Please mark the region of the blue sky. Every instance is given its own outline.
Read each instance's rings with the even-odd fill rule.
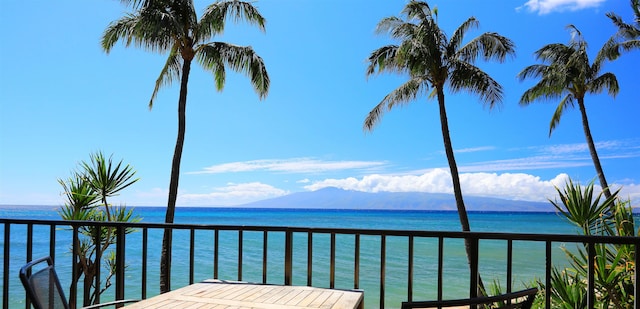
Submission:
[[[272,83],[267,99],[260,101],[244,75],[229,74],[223,92],[216,92],[211,75],[197,66],[190,76],[185,147],[183,153],[178,204],[182,206],[228,206],[331,186],[368,192],[397,191],[452,192],[435,101],[422,98],[405,107],[387,112],[373,132],[363,132],[364,117],[384,96],[405,81],[405,76],[384,74],[365,78],[366,58],[375,49],[394,41],[374,31],[381,18],[400,14],[405,0],[263,0],[254,2],[267,21],[266,34],[242,24],[229,23],[225,34],[212,40],[252,46],[265,61]],[[146,106],[166,56],[118,44],[108,56],[100,47],[100,38],[107,25],[131,10],[114,0],[33,1],[5,0],[0,2],[0,147],[0,204],[31,205],[60,205],[65,203],[57,180],[69,177],[79,162],[98,150],[133,166],[141,180],[110,201],[115,204],[166,206],[171,161],[177,130],[178,83],[161,90],[151,111]],[[480,20],[480,28],[469,32],[469,39],[485,32],[497,32],[515,41],[517,55],[503,63],[477,63],[503,85],[505,94],[501,109],[488,110],[471,95],[446,93],[451,136],[461,174],[463,194],[540,201],[555,197],[554,185],[562,186],[568,177],[585,184],[596,176],[585,142],[578,110],[568,110],[552,136],[548,137],[548,125],[557,102],[539,102],[525,108],[518,105],[519,97],[535,80],[519,82],[515,76],[526,66],[537,63],[532,53],[548,43],[567,43],[571,37],[565,27],[571,23],[579,28],[590,45],[591,58],[616,29],[604,14],[613,11],[631,23],[633,15],[627,0],[517,0],[511,1],[431,0],[430,5],[439,9],[439,25],[449,34],[471,15]],[[617,75],[621,91],[615,99],[605,94],[586,97],[590,125],[609,184],[622,188],[622,196],[640,202],[640,99],[639,86],[640,51],[633,51],[602,68]],[[195,1],[199,13],[211,1]]]

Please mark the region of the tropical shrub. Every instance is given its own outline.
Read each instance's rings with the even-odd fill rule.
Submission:
[[[631,245],[601,244],[594,245],[595,259],[590,262],[588,256],[588,244],[580,244],[575,250],[563,249],[569,261],[569,267],[563,269],[553,268],[551,275],[551,299],[553,308],[585,308],[587,299],[587,288],[586,281],[589,263],[593,263],[594,268],[595,308],[633,308],[635,295],[633,293],[634,289],[633,274],[635,270],[635,248]],[[579,227],[579,233],[586,235],[615,236],[640,236],[640,230],[636,230],[630,200],[622,200],[617,197],[619,190],[615,192],[608,198],[603,198],[602,193],[595,195],[593,189],[593,181],[584,187],[569,180],[564,189],[556,188],[559,195],[560,201],[550,201],[563,217],[573,224]]]
[[[133,214],[133,209],[128,209],[124,206],[114,206],[108,203],[107,198],[114,195],[137,181],[134,177],[135,171],[128,165],[123,166],[121,161],[116,164],[113,163],[111,157],[107,159],[99,152],[91,155],[91,162],[81,162],[79,169],[72,172],[72,176],[65,180],[57,180],[63,186],[66,202],[59,212],[63,220],[93,221],[106,222],[137,222],[141,219]],[[111,286],[111,279],[116,272],[115,255],[110,246],[116,243],[116,228],[106,227],[84,226],[78,229],[79,236],[75,248],[74,256],[76,276],[72,279],[75,285],[83,278],[83,306],[97,304],[100,295]],[[103,276],[104,280],[100,280],[98,275],[101,265],[106,271]],[[76,290],[72,288],[70,294],[71,299],[76,299]],[[126,229],[124,233],[132,233],[134,229]]]

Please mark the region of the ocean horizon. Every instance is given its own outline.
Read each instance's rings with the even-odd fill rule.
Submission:
[[[399,230],[460,231],[460,225],[457,211],[417,210],[378,210],[226,208],[212,207],[177,207],[174,223],[222,225]],[[577,234],[579,229],[554,212],[523,212],[469,211],[471,231],[480,232],[562,234]],[[406,283],[401,280],[406,272],[406,242],[388,236],[386,262],[385,306],[390,309],[398,307],[406,290]],[[514,244],[514,287],[521,287],[544,277],[544,245],[520,242]],[[462,241],[453,240],[445,244],[446,255],[445,274],[446,284],[445,297],[454,297],[468,292],[468,269]],[[367,308],[375,308],[379,290],[379,269],[366,263],[380,258],[380,239],[363,235],[361,249],[360,288],[364,289]],[[26,261],[26,238],[18,226],[11,228],[10,273],[11,308],[23,307],[23,290],[17,276],[19,267]],[[261,253],[262,233],[247,232],[243,237],[244,250],[255,248],[243,254],[243,281],[262,282]],[[172,288],[188,285],[189,231],[176,231],[174,235],[173,251]],[[504,243],[492,241],[481,242],[481,273],[490,283],[494,273],[505,285]],[[238,233],[221,231],[219,248],[220,260],[220,279],[237,280]],[[353,259],[345,256],[343,252],[353,252],[353,239],[344,235],[337,235],[336,274],[336,288],[353,288]],[[210,258],[213,253],[213,235],[208,231],[197,231],[196,236],[196,282],[213,277]],[[58,206],[6,206],[0,206],[0,218],[44,220],[59,220]],[[330,244],[328,237],[314,237],[313,286],[328,287],[328,253]],[[149,232],[148,296],[158,294],[159,254],[162,234],[160,230]],[[60,231],[56,238],[56,259],[63,284],[69,284],[70,268],[63,262],[71,260],[69,232]],[[415,269],[415,297],[427,299],[435,297],[432,269]],[[140,233],[127,234],[127,255],[128,273],[139,273]],[[134,207],[134,212],[141,217],[141,222],[159,223],[164,221],[166,207]],[[38,234],[48,235],[48,229],[34,229],[33,257],[48,253],[48,238],[39,241]],[[416,259],[433,258],[434,243],[430,240],[416,244]],[[140,294],[140,276],[127,275],[127,298],[137,298]],[[306,262],[294,264],[294,284],[306,285]],[[268,283],[283,283],[282,265],[269,265]],[[294,256],[306,255],[306,235],[295,235],[294,240]],[[562,250],[563,244],[553,244],[553,263],[559,265],[567,265]],[[276,247],[269,246],[275,252],[269,261],[278,261],[283,253]],[[277,244],[280,235],[275,235],[268,240]],[[111,288],[103,298],[108,299]]]

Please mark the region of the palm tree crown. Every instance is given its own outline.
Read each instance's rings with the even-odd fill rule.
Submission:
[[[437,24],[437,10],[431,10],[427,2],[417,1],[410,1],[402,12],[407,18],[388,17],[378,22],[377,33],[389,33],[391,37],[400,41],[400,45],[390,45],[382,47],[372,52],[368,59],[369,64],[366,75],[385,72],[409,74],[409,80],[384,98],[370,113],[364,123],[365,130],[372,130],[384,111],[392,109],[396,104],[404,104],[414,101],[418,95],[426,93],[432,87],[431,97],[447,85],[453,93],[463,90],[479,95],[482,101],[493,107],[502,100],[502,87],[486,73],[472,63],[480,56],[485,60],[493,60],[504,61],[507,55],[514,55],[514,44],[508,39],[495,33],[484,33],[463,45],[464,37],[468,30],[479,26],[479,22],[473,17],[466,20],[449,39]]]
[[[218,1],[207,7],[198,21],[192,0],[172,1],[148,1],[127,1],[140,8],[136,13],[128,15],[110,24],[103,35],[102,46],[108,54],[115,44],[122,39],[127,47],[132,44],[153,52],[169,52],[169,56],[158,78],[149,103],[151,107],[159,89],[179,79],[183,73],[182,68],[184,62],[197,61],[214,75],[216,88],[222,90],[225,83],[225,66],[248,75],[261,100],[266,97],[269,87],[269,78],[262,59],[249,47],[243,47],[222,42],[208,42],[211,38],[223,32],[228,18],[236,22],[242,19],[258,27],[261,31],[265,31],[265,20],[251,3],[242,1],[232,0]]]

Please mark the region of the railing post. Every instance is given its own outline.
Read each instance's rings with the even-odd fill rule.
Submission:
[[[640,240],[634,243],[634,253],[635,251],[634,258],[635,262],[634,277],[635,288],[634,301],[634,308],[640,308],[640,270],[637,268],[640,267]]]
[[[143,231],[142,246],[142,261],[141,282],[142,280],[141,287],[141,297],[142,299],[146,299],[147,287],[147,260],[148,252],[147,254],[148,248],[148,228],[144,227],[142,231]]]
[[[413,291],[413,279],[414,273],[413,275],[414,261],[414,236],[410,235],[408,239],[408,268],[407,273],[408,271],[407,277],[408,275],[407,290],[407,299],[408,301],[412,301],[413,299],[412,295]]]
[[[355,235],[354,261],[354,287],[355,289],[359,289],[360,266],[360,235],[359,233]]]
[[[552,258],[552,245],[551,241],[546,241],[545,248],[545,259],[546,257],[545,264],[545,308],[547,309],[551,308],[551,280]]]
[[[267,276],[268,272],[268,235],[267,231],[263,231],[263,263],[262,280],[263,284],[266,284],[268,280]]]
[[[117,231],[116,262],[116,300],[120,300],[124,299],[125,274],[125,237],[124,228],[121,224],[117,227]]]
[[[307,234],[307,286],[312,286],[313,278],[313,234],[310,230]]]
[[[219,267],[218,269],[219,261],[219,231],[217,228],[214,232],[214,279],[218,279],[219,277]]]
[[[336,256],[336,235],[335,233],[331,233],[330,240],[330,276],[329,274],[330,287],[331,289],[335,288],[335,271],[336,265],[335,267],[336,260],[335,262]]]
[[[244,244],[243,238],[243,234],[244,236],[243,230],[239,230],[238,233],[238,259],[237,264],[238,262],[237,275],[237,279],[238,281],[242,281],[243,266],[243,242]]]
[[[72,271],[71,284],[70,291],[69,304],[71,308],[76,308],[77,302],[77,282],[76,278],[78,278],[78,268],[77,266],[79,258],[78,256],[79,248],[79,243],[78,245],[79,240],[78,231],[79,227],[77,225],[73,225],[72,228]]]
[[[380,294],[379,292],[380,298],[380,303],[379,308],[384,309],[385,293],[385,283],[386,261],[386,235],[382,233],[381,237],[380,254]]]
[[[195,256],[194,258],[195,252],[195,230],[192,228],[190,231],[190,235],[189,254],[189,284],[193,284],[194,282],[194,272]]]
[[[478,254],[479,246],[479,239],[474,237],[475,238],[467,238],[470,246],[469,256],[470,262],[470,287],[469,294],[471,298],[478,297],[479,269],[479,252]]]
[[[95,304],[100,304],[100,283],[101,275],[100,271],[102,262],[102,244],[100,239],[101,235],[102,226],[96,226],[95,231],[95,235],[93,235],[93,242],[95,245],[95,251],[96,263],[94,280],[96,288],[95,299]],[[107,227],[109,231],[108,234],[112,233],[113,229],[111,227]],[[106,240],[109,241],[109,239]]]
[[[444,257],[444,237],[439,235],[438,240],[438,260],[437,283],[437,300],[439,301],[443,299],[443,271],[444,265],[443,261]]]
[[[587,308],[593,309],[595,304],[595,281],[594,276],[595,268],[594,270],[595,265],[594,265],[596,257],[595,248],[595,244],[596,243],[592,242],[587,243],[588,259],[587,271],[588,271],[587,297]]]
[[[10,250],[10,235],[11,225],[8,223],[4,223],[4,232],[3,265],[3,308],[8,308],[9,300],[9,276],[6,274],[9,274],[9,266],[10,260],[9,256]]]
[[[285,234],[285,254],[284,277],[284,285],[292,285],[292,274],[293,262],[292,264],[293,256],[293,233],[290,229],[286,229]]]

